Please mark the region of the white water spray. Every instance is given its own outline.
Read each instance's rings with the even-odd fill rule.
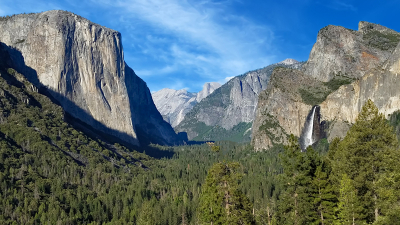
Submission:
[[[304,149],[311,145],[315,142],[313,139],[313,134],[314,116],[316,107],[313,107],[313,111],[310,118],[311,121],[308,122],[308,126],[306,128],[304,135]]]

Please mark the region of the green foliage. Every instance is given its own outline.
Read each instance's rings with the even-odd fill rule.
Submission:
[[[372,30],[363,35],[363,39],[367,44],[371,46],[385,51],[394,49],[400,41],[400,34],[392,32],[381,32],[374,30]]]
[[[371,223],[379,220],[381,216],[390,214],[382,204],[386,192],[382,192],[380,181],[386,184],[385,190],[391,190],[396,187],[386,182],[388,177],[394,176],[388,180],[395,178],[399,170],[392,159],[399,159],[398,141],[392,127],[388,123],[383,115],[379,113],[377,108],[371,100],[368,100],[363,107],[354,124],[350,129],[344,139],[337,144],[333,158],[333,171],[336,175],[336,182],[341,179],[342,174],[347,174],[357,192],[358,199],[363,210],[359,217],[366,220],[366,222]],[[397,197],[391,200],[397,202],[399,197]]]
[[[309,105],[317,105],[323,102],[326,98],[331,92],[331,90],[323,88],[313,88],[315,87],[307,88],[308,87],[299,89],[299,92],[301,96],[303,102]]]
[[[211,148],[212,151],[218,153],[220,152],[220,146],[212,145]]]
[[[252,123],[248,123],[242,122],[232,128],[232,129],[228,130],[218,125],[214,126],[208,126],[203,122],[198,122],[194,129],[199,135],[192,140],[197,141],[220,141],[222,140],[238,142],[239,143],[250,142],[251,138],[251,132],[248,130],[252,128]]]
[[[319,216],[315,222],[321,224],[333,224],[335,220],[335,211],[334,209],[336,205],[337,197],[335,193],[334,187],[329,179],[329,174],[330,176],[331,169],[329,164],[323,161],[321,161],[316,170],[314,174],[314,179],[313,177],[312,185],[315,189],[313,194],[314,202],[313,202],[315,206]]]
[[[8,68],[7,70],[7,74],[8,72],[9,74],[14,76],[17,72],[12,68]]]
[[[275,117],[268,113],[266,114],[264,113],[263,115],[265,119],[264,120],[262,124],[259,128],[259,131],[265,133],[270,139],[273,146],[283,143],[283,137],[281,137],[281,133],[282,134],[287,137],[288,136],[284,129],[281,127],[279,123]]]
[[[325,155],[325,153],[319,154],[314,151],[312,147],[308,147],[306,151],[302,152],[297,139],[292,134],[289,139],[289,145],[286,146],[284,153],[280,155],[283,168],[283,172],[280,176],[281,183],[283,191],[279,197],[278,206],[278,211],[276,216],[277,224],[333,224],[336,218],[335,213],[335,209],[337,202],[337,196],[331,180],[331,167],[329,159]]]
[[[156,150],[173,152],[172,158],[155,159],[117,143],[113,145],[95,137],[87,135],[64,121],[66,115],[61,108],[39,93],[14,70],[0,69],[0,224],[153,224],[157,225],[178,224],[196,224],[200,221],[216,220],[214,224],[247,224],[251,223],[264,224],[331,224],[338,221],[334,218],[347,218],[349,202],[359,203],[360,209],[357,220],[378,224],[396,224],[399,220],[400,172],[397,165],[400,160],[397,140],[386,120],[377,111],[371,102],[367,104],[344,140],[334,139],[330,144],[328,153],[324,156],[328,143],[321,140],[321,150],[315,151],[311,148],[302,153],[296,139],[292,136],[286,150],[279,143],[267,151],[255,152],[250,146],[226,141],[215,142],[217,154],[210,150],[209,144],[173,147],[151,146],[145,150],[150,153]],[[273,121],[267,121],[263,129],[274,128]],[[375,220],[375,209],[378,209],[378,216]],[[353,200],[347,197],[356,196]],[[225,163],[234,161],[238,163]]]
[[[215,163],[225,160],[235,160],[241,162],[245,175],[237,189],[243,194],[232,201],[243,202],[249,197],[249,203],[254,204],[256,214],[262,210],[264,199],[276,199],[276,182],[273,174],[278,173],[279,166],[273,153],[254,153],[250,147],[229,142],[219,142],[215,144],[220,147],[220,154],[212,154],[208,145],[192,146],[179,146],[174,149],[174,158],[157,160],[118,144],[112,145],[101,140],[87,136],[64,121],[64,113],[61,107],[54,104],[45,96],[31,90],[29,82],[23,85],[5,71],[1,71],[0,84],[0,206],[0,224],[12,224],[16,222],[20,224],[91,224],[194,224],[197,220],[196,211],[198,207],[201,187],[207,174],[207,170]],[[238,212],[245,206],[235,207],[231,211]],[[171,151],[171,148],[159,147],[160,151],[164,150]],[[151,152],[154,147],[145,150]],[[269,193],[263,195],[264,190]]]
[[[318,105],[324,101],[330,93],[331,93],[337,90],[340,86],[344,85],[349,84],[353,81],[353,79],[348,77],[349,76],[344,75],[339,72],[339,73],[334,76],[330,81],[326,82],[324,82],[322,86],[312,87],[306,87],[299,89],[299,92],[304,103],[308,104],[309,105]]]
[[[396,134],[398,140],[400,140],[400,111],[396,111],[390,115],[389,121],[390,125],[392,125],[394,129],[394,131]]]
[[[313,148],[316,149],[314,150],[320,154],[324,155],[328,152],[329,148],[329,144],[327,139],[326,138],[322,138],[324,139],[321,139],[317,142],[313,144]]]
[[[217,163],[212,166],[209,171],[204,185],[202,187],[202,192],[200,197],[199,212],[199,220],[200,224],[252,224],[254,220],[251,213],[252,205],[247,197],[239,190],[238,186],[243,174],[239,171],[241,166],[236,161],[231,163]]]
[[[357,189],[354,187],[353,182],[347,175],[348,174],[343,174],[340,182],[339,191],[339,195],[338,200],[339,200],[337,209],[338,213],[338,224],[345,224],[364,223],[362,213],[362,207],[360,206],[360,202],[359,198],[357,194]]]

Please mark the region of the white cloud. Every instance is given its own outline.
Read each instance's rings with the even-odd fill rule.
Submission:
[[[195,90],[202,82],[213,81],[224,81],[225,77],[238,75],[253,69],[264,67],[272,62],[274,58],[274,49],[271,45],[275,34],[266,26],[257,24],[244,17],[239,16],[229,7],[238,0],[228,0],[215,2],[207,0],[98,0],[83,1],[73,0],[47,2],[43,0],[32,1],[28,0],[1,0],[0,5],[0,14],[8,14],[28,12],[39,12],[54,9],[62,9],[70,11],[108,27],[120,31],[122,35],[126,61],[135,71],[139,76],[147,77],[149,86],[170,86],[171,77],[182,80],[185,84],[177,84],[180,88],[189,87]],[[148,79],[159,76],[163,79]],[[7,8],[10,4],[12,8]]]
[[[153,34],[146,34],[146,41],[156,44],[162,43],[170,46],[170,52],[160,54],[172,62],[184,66],[192,67],[199,72],[208,73],[203,76],[214,76],[217,74],[220,76],[235,75],[270,64],[273,58],[271,44],[273,37],[273,33],[268,27],[255,24],[239,16],[231,15],[223,3],[214,3],[207,1],[196,2],[180,0],[129,0],[125,1],[119,0],[101,0],[100,2],[108,7],[114,7],[116,12],[124,14],[124,23],[135,23],[135,21],[146,21],[160,36]],[[143,46],[146,50],[145,52],[157,56],[158,49],[147,46]],[[175,40],[167,40],[162,35],[171,35],[175,37]],[[173,41],[171,44],[167,41]]]
[[[336,10],[344,10],[357,11],[357,8],[350,4],[340,1],[335,1],[330,4],[330,7]]]

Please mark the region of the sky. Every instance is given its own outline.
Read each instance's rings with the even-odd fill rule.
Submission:
[[[357,30],[359,21],[366,21],[380,24],[400,32],[398,14],[400,10],[400,0],[362,1],[350,0],[282,0],[278,1],[264,0],[63,0],[0,0],[0,16],[23,13],[40,12],[55,9],[67,10],[109,28],[119,31],[122,35],[125,61],[147,84],[152,92],[166,88],[177,89],[186,89],[190,92],[199,92],[205,82],[218,82],[222,84],[235,76],[291,58],[301,61],[306,61],[320,29],[328,25],[336,25]]]

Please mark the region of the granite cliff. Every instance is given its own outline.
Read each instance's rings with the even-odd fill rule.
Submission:
[[[44,89],[70,114],[74,117],[105,133],[110,134],[132,144],[139,145],[150,141],[162,144],[171,144],[179,142],[177,136],[170,125],[164,121],[153,103],[150,92],[145,82],[136,75],[133,70],[125,64],[121,36],[119,32],[101,26],[72,13],[58,10],[54,10],[36,14],[23,14],[10,17],[4,17],[0,19],[0,42],[7,47],[9,53],[13,59],[13,68],[25,75],[31,82]]]
[[[288,60],[284,63],[273,64],[264,68],[248,72],[248,73],[233,78],[225,84],[220,87],[194,107],[185,117],[183,121],[174,129],[179,132],[186,132],[189,139],[200,141],[211,140],[229,140],[242,142],[250,140],[251,126],[255,116],[255,111],[257,104],[258,94],[267,87],[268,82],[272,72],[275,67],[283,67],[300,68],[302,64],[294,60]]]
[[[303,68],[304,73],[325,82],[329,81],[336,75],[340,73],[352,78],[360,78],[369,70],[376,67],[381,64],[389,57],[399,41],[399,34],[395,31],[379,25],[366,22],[360,22],[358,31],[352,30],[339,26],[334,26],[330,25],[321,29],[318,34],[317,40],[312,49],[308,60]]]
[[[165,88],[159,91],[152,93],[153,100],[157,108],[163,117],[166,122],[171,123],[172,127],[176,127],[184,118],[187,113],[198,103],[203,99],[212,93],[213,91],[221,86],[219,83],[214,82],[204,83],[203,88],[200,92],[196,93],[191,93],[184,89],[176,90]]]
[[[361,78],[351,84],[343,86],[328,96],[326,100],[320,104],[321,108],[321,115],[323,120],[334,122],[330,130],[330,139],[337,136],[341,137],[342,136],[338,131],[337,125],[342,127],[346,124],[350,124],[354,123],[357,116],[365,102],[370,98],[378,108],[380,113],[383,113],[387,119],[391,114],[400,109],[400,43],[388,60],[381,66],[369,71]]]
[[[329,141],[335,136],[344,137],[350,125],[355,119],[364,102],[369,98],[375,101],[381,112],[388,115],[400,108],[396,86],[399,82],[396,78],[396,60],[399,54],[399,47],[395,48],[400,40],[400,34],[383,26],[366,22],[360,22],[358,32],[337,26],[328,26],[320,30],[317,39],[310,54],[310,58],[300,70],[276,69],[271,76],[271,80],[266,90],[260,94],[256,116],[253,126],[252,144],[257,151],[270,148],[275,144],[286,143],[288,133],[300,137],[307,116],[314,105],[320,105],[320,119],[327,124],[326,129]]]

